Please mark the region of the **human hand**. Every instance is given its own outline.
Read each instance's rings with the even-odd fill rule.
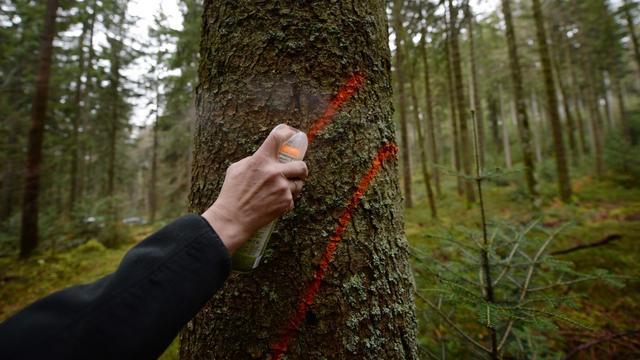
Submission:
[[[230,253],[234,252],[254,233],[259,229],[286,212],[292,209],[294,205],[293,197],[300,192],[308,172],[306,164],[302,161],[294,161],[287,163],[279,163],[278,158],[279,146],[297,132],[285,124],[281,124],[274,128],[258,150],[252,155],[230,165],[227,171],[222,188],[217,199],[211,207],[205,211],[202,215],[212,226]]]

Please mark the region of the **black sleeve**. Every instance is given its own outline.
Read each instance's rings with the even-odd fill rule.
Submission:
[[[0,325],[0,359],[144,359],[157,358],[171,342],[181,329],[222,285],[230,270],[230,257],[226,248],[205,219],[197,215],[187,215],[172,222],[137,245],[128,252],[115,272],[91,284],[71,287],[52,294],[30,305]]]

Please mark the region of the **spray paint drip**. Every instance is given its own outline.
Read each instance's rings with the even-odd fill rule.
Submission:
[[[395,157],[398,149],[394,143],[390,142],[380,148],[367,172],[362,176],[355,191],[352,195],[348,204],[339,217],[338,224],[330,238],[320,262],[313,276],[313,279],[304,291],[303,295],[299,301],[295,312],[288,322],[284,331],[279,341],[271,346],[272,351],[271,356],[271,360],[279,360],[287,349],[293,335],[298,328],[305,317],[309,306],[313,303],[329,265],[342,238],[357,206],[378,173],[384,161],[391,157]]]

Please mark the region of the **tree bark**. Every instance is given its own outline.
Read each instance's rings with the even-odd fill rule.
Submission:
[[[462,78],[462,69],[458,36],[459,31],[457,21],[458,8],[453,4],[453,0],[449,0],[450,51],[451,51],[453,76],[454,76],[454,90],[456,98],[458,119],[460,135],[460,159],[464,175],[468,177],[472,176],[471,167],[471,162],[472,150],[470,144],[470,139],[467,119],[469,118],[469,113],[465,97],[464,85]],[[463,181],[467,203],[469,204],[475,202],[475,194],[472,181],[465,179]]]
[[[394,67],[396,80],[397,100],[400,121],[401,133],[401,152],[402,163],[405,204],[407,208],[413,207],[412,192],[412,178],[409,137],[408,122],[406,112],[406,98],[404,86],[405,84],[403,64],[404,64],[404,51],[402,43],[404,35],[402,11],[403,0],[394,0],[393,11],[393,20],[395,36],[395,62]]]
[[[519,61],[515,33],[510,5],[510,0],[502,0],[502,8],[505,19],[510,65],[514,99],[516,106],[519,134],[521,143],[525,168],[525,178],[528,190],[533,202],[538,198],[537,181],[535,177],[535,168],[531,132],[524,95],[522,76]]]
[[[563,202],[570,202],[572,193],[569,172],[562,133],[562,127],[559,113],[555,87],[551,64],[551,58],[549,48],[547,42],[543,15],[540,0],[532,0],[533,11],[537,37],[539,48],[538,47],[541,62],[546,94],[547,106],[547,111],[550,123],[554,146],[559,193],[560,197]]]
[[[376,163],[371,162],[395,139],[391,100],[390,55],[384,1],[359,0],[348,2],[262,2],[227,0],[206,0],[204,6],[199,83],[196,97],[197,115],[190,201],[191,211],[202,212],[213,202],[223,182],[225,171],[229,164],[251,154],[276,124],[284,122],[307,132],[321,115],[344,81],[355,73],[361,74],[363,84],[311,143],[306,159],[310,173],[295,209],[279,220],[262,264],[252,273],[231,275],[225,286],[182,331],[180,355],[182,359],[264,359],[281,350],[290,359],[352,358],[359,359],[416,359],[416,323],[413,298],[414,285],[408,260],[408,247],[404,237],[397,162],[392,158]],[[343,219],[348,203],[372,164],[381,167],[359,202],[353,202],[351,221]],[[310,300],[306,295],[308,289],[318,292]],[[343,232],[337,235],[336,218]]]
[[[53,48],[53,39],[55,35],[55,26],[58,4],[58,0],[47,0],[43,30],[41,34],[38,71],[35,86],[35,94],[32,105],[31,116],[31,126],[29,131],[22,210],[22,224],[20,244],[20,257],[28,257],[38,245],[38,203],[42,157],[42,148],[44,132],[44,126],[47,114],[48,89]]]

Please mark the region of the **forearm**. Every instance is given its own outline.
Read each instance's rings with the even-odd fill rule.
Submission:
[[[17,358],[30,358],[41,355],[51,358],[67,357],[71,358],[96,357],[115,358],[142,358],[157,357],[171,341],[188,320],[192,318],[217,289],[221,287],[229,272],[230,266],[229,254],[217,235],[206,221],[198,215],[190,215],[178,219],[143,241],[128,252],[116,272],[92,284],[69,288],[53,294],[31,305],[0,326],[0,353],[13,355]]]

